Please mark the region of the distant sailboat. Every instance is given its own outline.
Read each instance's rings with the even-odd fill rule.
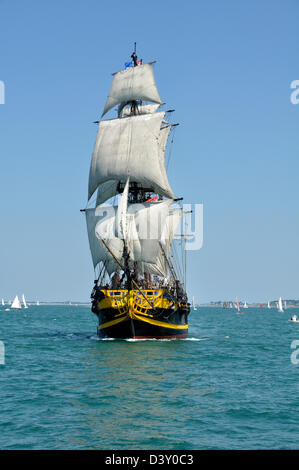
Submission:
[[[296,315],[292,315],[291,319],[290,320],[290,321],[295,322],[299,322],[299,321]]]
[[[18,295],[16,295],[12,303],[11,308],[12,309],[20,309],[22,308],[21,305],[20,301],[18,297]]]
[[[267,308],[270,309],[271,309],[270,302],[268,300]]]
[[[39,301],[37,301],[36,304],[38,307],[40,305]]]
[[[287,304],[285,300],[284,303],[284,309],[287,309]]]
[[[237,304],[236,303],[237,312],[238,314],[242,314],[243,313],[240,309],[240,306],[238,297],[236,298]]]
[[[1,302],[2,304],[3,307],[5,304],[3,297]]]
[[[194,297],[193,295],[192,302],[192,306],[193,310],[197,310],[197,309],[194,302]]]
[[[22,294],[22,300],[24,308],[27,309],[28,308],[25,298],[24,294]]]
[[[247,302],[245,301],[243,308],[248,308]]]
[[[282,299],[280,296],[278,303],[278,311],[280,312],[284,312],[282,304]]]

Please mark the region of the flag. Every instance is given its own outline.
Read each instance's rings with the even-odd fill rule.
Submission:
[[[133,65],[132,61],[130,62],[125,62],[124,66],[125,64],[125,69],[130,68],[128,67],[133,67]]]
[[[154,202],[158,201],[158,196],[157,195],[145,201],[146,202]]]

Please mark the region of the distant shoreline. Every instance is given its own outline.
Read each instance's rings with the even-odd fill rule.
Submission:
[[[91,302],[77,302],[69,301],[65,302],[53,301],[39,301],[39,305],[36,305],[36,301],[32,302],[27,300],[27,304],[30,306],[56,305],[67,306],[91,306]],[[233,309],[236,307],[224,306],[219,302],[211,302],[209,303],[195,304],[195,307],[199,308],[202,307],[220,308],[229,309]],[[268,308],[267,302],[255,302],[253,303],[247,303],[248,308]],[[287,308],[299,308],[299,300],[294,303],[287,304]],[[277,308],[275,302],[277,301],[272,301],[270,304],[270,308],[274,309]],[[244,307],[243,306],[244,304],[240,302],[240,306]],[[227,302],[230,303],[234,304],[234,302]]]

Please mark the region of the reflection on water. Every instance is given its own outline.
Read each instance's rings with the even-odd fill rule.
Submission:
[[[85,443],[81,442],[83,447],[89,446],[88,436],[93,435],[92,441],[102,442],[103,447],[110,448],[130,442],[131,448],[139,448],[140,432],[143,440],[148,441],[149,448],[153,446],[155,441],[167,437],[169,445],[171,441],[169,437],[169,419],[173,420],[179,425],[184,425],[185,421],[189,419],[186,410],[192,409],[192,413],[197,417],[211,407],[210,397],[213,389],[204,385],[200,386],[200,361],[193,365],[192,356],[194,351],[186,349],[186,342],[178,341],[173,341],[154,343],[150,341],[134,342],[116,341],[112,344],[100,341],[92,348],[88,349],[82,363],[82,371],[74,371],[74,380],[77,384],[82,378],[82,394],[78,399],[71,401],[78,415],[84,416],[83,426],[88,429]],[[189,367],[185,367],[189,358]],[[84,383],[88,386],[88,390],[84,388]]]

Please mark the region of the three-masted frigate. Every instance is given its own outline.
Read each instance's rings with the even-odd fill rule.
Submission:
[[[153,73],[153,62],[143,64],[133,52],[131,62],[125,64],[126,68],[114,74],[111,88],[101,117],[117,106],[117,118],[98,121],[98,130],[90,168],[88,194],[89,206],[95,198],[95,207],[85,209],[89,243],[94,267],[97,274],[92,293],[92,312],[98,316],[98,333],[101,337],[120,338],[182,338],[187,336],[190,307],[184,287],[184,281],[180,278],[171,254],[174,236],[184,214],[169,184],[165,166],[165,151],[169,133],[173,125],[167,119],[169,111],[158,110],[162,104]],[[114,202],[107,206],[108,199]]]

